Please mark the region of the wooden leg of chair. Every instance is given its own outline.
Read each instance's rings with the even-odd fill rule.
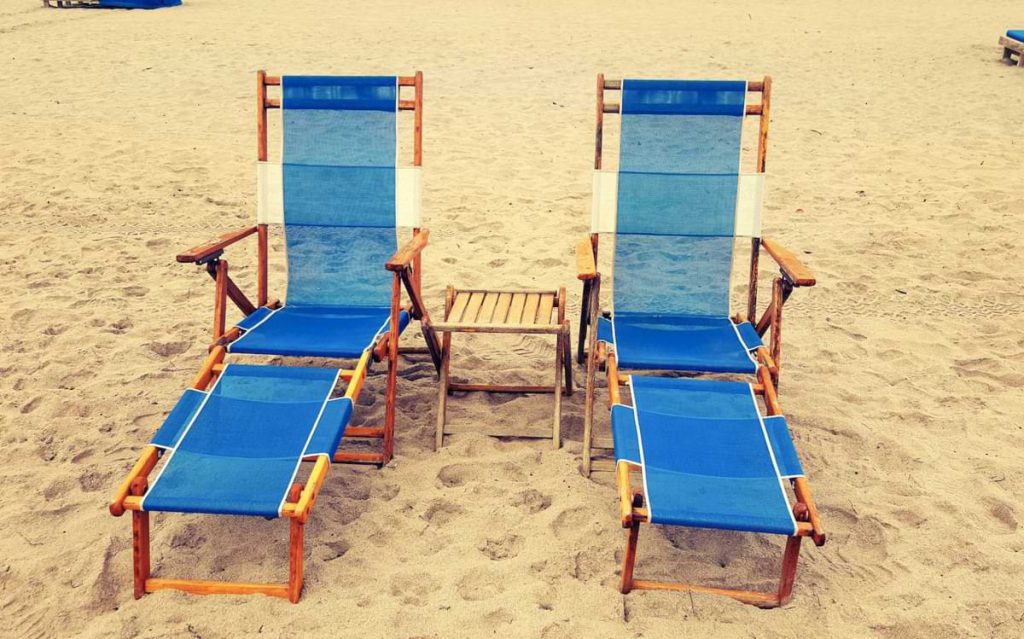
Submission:
[[[584,280],[583,287],[581,306],[580,324],[578,340],[577,361],[580,365],[584,363],[586,342],[588,331],[588,326],[591,310],[591,302],[592,280]]]
[[[397,272],[393,279],[391,313],[388,346],[388,369],[386,391],[385,423],[382,454],[383,458],[382,465],[387,464],[393,455],[397,389],[398,357],[398,343],[400,338],[399,321],[402,282]]]
[[[563,361],[566,390],[566,394],[570,397],[573,393],[573,375],[571,359],[572,359],[571,350],[571,328],[568,322],[564,322],[563,347]]]
[[[636,558],[638,536],[640,523],[634,520],[630,527],[626,532],[626,546],[623,560],[620,590],[623,594],[627,594],[632,590],[633,584],[633,575]]]
[[[443,445],[444,432],[446,424],[448,391],[450,368],[451,332],[444,332],[442,339],[442,363],[440,375],[439,394],[438,408],[435,438],[435,450],[439,450]]]
[[[783,303],[783,280],[778,277],[774,279],[772,289],[772,307],[770,353],[776,368],[775,372],[772,376],[773,384],[778,391],[781,366],[782,313]]]
[[[289,551],[289,567],[288,598],[290,602],[297,603],[300,597],[304,579],[303,567],[304,549],[304,525],[300,520],[294,518],[290,520]],[[300,499],[303,485],[295,482],[291,487],[288,497],[289,501],[296,502]]]
[[[589,341],[591,347],[587,355],[587,370],[585,396],[585,407],[583,441],[583,475],[590,477],[591,467],[594,410],[597,358],[594,338]]]
[[[228,262],[225,260],[217,260],[209,264],[208,268],[214,268],[215,286],[215,298],[213,332],[213,341],[215,342],[225,333],[226,317],[226,313],[228,270]]]
[[[556,341],[554,367],[554,413],[552,431],[552,443],[554,450],[560,448],[560,426],[562,395],[563,355],[565,346],[563,337],[564,332],[556,336]]]
[[[394,434],[396,415],[397,378],[398,360],[397,353],[392,349],[388,363],[388,374],[387,378],[384,434],[382,443],[383,447],[382,454],[383,454],[382,465],[387,464],[392,457],[394,446]]]
[[[778,593],[779,606],[783,606],[789,601],[795,580],[802,536],[792,536],[787,539],[785,551],[783,558],[781,575]]]
[[[145,511],[132,511],[132,538],[134,589],[134,598],[139,600],[146,592],[146,583],[151,573],[150,546],[150,513]],[[145,477],[138,477],[131,485],[131,495],[140,496],[145,493],[148,483]]]
[[[297,518],[291,518],[290,523],[289,567],[288,598],[290,602],[297,603],[300,597],[304,579],[303,566],[304,542],[304,525]]]

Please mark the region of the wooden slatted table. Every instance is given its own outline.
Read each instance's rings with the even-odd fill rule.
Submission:
[[[457,289],[449,285],[447,290],[444,321],[433,325],[434,330],[442,335],[441,376],[435,445],[439,449],[443,444],[444,435],[460,432],[475,432],[496,436],[551,438],[555,448],[560,447],[561,393],[572,394],[572,373],[569,322],[565,319],[566,292],[564,287],[556,291],[507,289],[503,290]],[[503,334],[546,334],[555,336],[555,376],[553,385],[510,385],[449,382],[452,334],[457,332]],[[512,431],[490,423],[483,427],[447,426],[447,402],[450,391],[475,391],[521,393],[553,393],[556,398],[552,428],[535,428]]]

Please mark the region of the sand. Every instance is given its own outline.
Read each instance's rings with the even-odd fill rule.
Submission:
[[[1024,71],[999,64],[998,35],[1023,21],[1018,3],[766,2],[376,2],[272,2],[265,0],[187,0],[184,7],[151,12],[43,10],[34,0],[7,0],[0,9],[0,291],[6,307],[0,327],[0,635],[14,637],[225,636],[564,637],[1019,636],[1024,633],[1024,545],[1019,529],[1024,488],[1021,241]],[[820,285],[796,293],[787,306],[782,398],[831,537],[824,549],[805,545],[793,602],[768,612],[710,596],[616,590],[622,541],[611,478],[579,475],[582,392],[564,406],[564,447],[462,434],[434,453],[435,381],[422,357],[402,361],[396,459],[383,470],[334,466],[307,529],[307,581],[300,605],[259,597],[200,597],[171,592],[131,599],[129,521],[108,515],[106,500],[201,362],[210,332],[213,287],[205,275],[172,259],[177,251],[251,222],[254,209],[254,73],[261,67],[277,73],[426,73],[424,215],[433,232],[424,263],[428,305],[439,315],[445,284],[570,287],[573,318],[580,302],[572,249],[589,225],[594,75],[775,78],[765,233],[792,248],[814,269]],[[286,574],[284,522],[155,515],[153,561],[164,575],[281,581]],[[777,538],[644,528],[638,574],[768,589],[775,579],[781,542]],[[548,379],[550,350],[541,338],[457,342],[455,374],[476,379]],[[452,399],[452,421],[547,424],[551,399],[473,396]],[[372,423],[382,415],[383,386],[380,371],[369,382],[358,422]],[[241,284],[251,291],[256,264],[249,242],[228,254]],[[272,286],[282,294],[283,264],[274,263]]]

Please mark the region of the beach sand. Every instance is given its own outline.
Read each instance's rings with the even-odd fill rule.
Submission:
[[[1024,502],[1024,357],[1021,216],[1024,211],[1024,71],[999,63],[998,35],[1022,22],[1019,3],[767,2],[275,2],[264,0],[187,0],[183,7],[156,11],[44,10],[35,0],[7,0],[0,9],[0,294],[5,302],[0,331],[0,636],[191,637],[263,636],[516,637],[1016,637],[1024,634]],[[824,549],[805,544],[792,604],[771,612],[696,593],[617,592],[623,538],[611,476],[579,474],[583,392],[566,400],[562,446],[461,434],[433,452],[436,382],[424,357],[404,358],[399,387],[396,459],[384,469],[332,466],[307,529],[306,586],[299,606],[263,597],[203,597],[167,592],[132,600],[129,518],[111,518],[106,502],[205,356],[214,290],[205,273],[174,261],[175,252],[252,222],[255,205],[255,71],[277,73],[425,74],[424,206],[431,237],[423,273],[428,306],[440,316],[445,285],[569,287],[573,321],[580,309],[572,246],[589,228],[595,76],[775,78],[764,232],[794,250],[816,272],[818,287],[796,291],[787,306],[781,396],[830,537]],[[286,579],[286,522],[155,514],[152,555],[158,574],[258,581]],[[672,577],[721,586],[771,588],[777,578],[781,538],[644,527],[637,576]],[[461,378],[548,380],[551,350],[541,337],[457,340],[453,373]],[[455,396],[450,417],[460,423],[548,424],[551,397]],[[357,423],[373,423],[383,415],[383,367],[377,368],[359,405]],[[255,244],[248,239],[227,253],[244,289],[254,286]],[[283,261],[272,263],[272,293],[283,295]],[[598,429],[607,429],[606,401],[599,395]]]

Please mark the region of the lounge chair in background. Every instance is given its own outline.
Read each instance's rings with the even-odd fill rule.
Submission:
[[[760,220],[770,103],[771,77],[758,81],[610,80],[597,76],[597,116],[592,233],[577,246],[578,277],[584,282],[578,359],[587,361],[587,387],[583,449],[583,472],[590,474],[592,448],[611,448],[611,441],[593,439],[593,405],[596,370],[606,358],[622,369],[753,374],[763,365],[778,385],[783,305],[795,287],[814,286],[814,276],[794,255],[775,242],[761,237]],[[749,238],[749,259],[746,313],[730,314],[730,286],[737,238]],[[601,233],[614,236],[612,313],[603,317],[599,302],[602,277],[596,266]],[[762,248],[776,261],[782,272],[773,281],[771,301],[758,319],[757,291],[759,259]],[[617,169],[603,171],[604,114],[622,113]],[[743,121],[747,115],[759,117],[755,155],[746,174],[741,168]],[[605,92],[620,91],[620,103],[606,103]],[[759,103],[747,103],[748,93],[761,94]],[[766,347],[760,338],[771,328],[771,341]],[[611,471],[612,465],[604,460],[597,468]],[[589,347],[584,351],[589,326]]]
[[[116,8],[139,9],[153,9],[167,7],[178,6],[182,4],[182,0],[43,0],[43,7],[62,8]]]
[[[1008,64],[1015,64],[1019,67],[1024,67],[1024,28],[1017,30],[1008,30],[1005,36],[1000,36],[999,43],[1003,48],[1002,60]],[[1014,63],[1013,56],[1017,57],[1016,63]]]
[[[384,464],[392,457],[393,449],[399,337],[411,319],[418,319],[436,368],[440,366],[440,348],[421,297],[421,252],[427,243],[428,231],[420,229],[419,172],[422,156],[422,73],[411,76],[269,76],[261,70],[257,76],[258,182],[258,222],[178,255],[177,261],[202,265],[216,282],[213,329],[213,343],[239,354],[359,359],[355,369],[364,375],[372,361],[388,360],[385,424],[381,427],[351,427],[345,437],[382,440],[380,451],[342,450],[334,454],[335,461]],[[251,302],[230,277],[224,251],[230,245],[253,234],[258,239],[257,302]],[[288,276],[286,304],[267,299],[268,226],[272,224],[283,224]],[[397,116],[402,111],[414,111],[412,167],[398,166]],[[281,109],[281,162],[268,162],[268,109]],[[230,299],[246,316],[233,327],[226,330],[226,307]],[[398,227],[411,227],[411,239],[398,248]],[[268,97],[268,87],[280,86],[281,98]],[[412,100],[399,97],[403,86],[413,90]],[[410,301],[402,303],[403,286]]]

